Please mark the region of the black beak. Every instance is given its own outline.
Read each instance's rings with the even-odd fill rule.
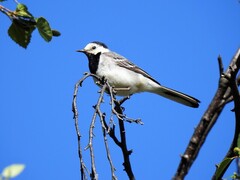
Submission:
[[[76,50],[76,52],[80,52],[84,53],[84,49],[79,49],[81,50]]]
[[[79,49],[81,50],[76,50],[76,52],[86,53],[85,52],[85,50],[83,49]]]

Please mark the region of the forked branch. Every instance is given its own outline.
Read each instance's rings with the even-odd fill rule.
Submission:
[[[239,70],[240,66],[240,49],[238,49],[229,66],[225,73],[223,73],[223,66],[220,58],[217,60],[219,60],[219,64],[220,76],[218,88],[216,93],[213,99],[208,108],[202,117],[192,136],[188,145],[184,153],[181,157],[181,160],[176,173],[173,179],[178,180],[184,179],[196,158],[208,134],[218,118],[224,107],[226,103],[228,103],[232,96],[231,91],[229,80],[231,77],[235,77]]]
[[[122,152],[124,161],[123,165],[126,172],[130,180],[134,180],[135,178],[131,167],[130,158],[132,151],[127,149],[126,134],[124,125],[124,121],[129,122],[134,122],[139,124],[143,124],[141,120],[137,119],[137,120],[129,118],[123,114],[123,107],[121,106],[129,97],[124,98],[119,101],[116,100],[114,88],[109,85],[108,81],[93,74],[85,73],[85,76],[76,83],[73,98],[72,108],[74,115],[75,123],[75,127],[77,135],[78,141],[78,152],[80,161],[80,165],[81,179],[83,180],[87,179],[87,173],[90,174],[91,179],[97,180],[98,178],[95,161],[93,146],[93,139],[94,135],[93,130],[94,129],[97,116],[99,117],[102,127],[102,129],[107,156],[110,165],[112,178],[114,180],[118,179],[115,174],[115,168],[112,161],[109,147],[107,137],[107,133],[113,140],[117,146],[119,146]],[[98,80],[97,85],[101,86],[100,95],[98,99],[97,103],[94,107],[95,111],[90,125],[89,132],[89,139],[87,147],[85,149],[90,149],[91,165],[91,174],[87,169],[83,160],[82,151],[81,141],[81,136],[78,123],[78,115],[77,102],[78,86],[82,86],[83,80],[91,76]],[[102,112],[100,107],[104,97],[104,92],[108,92],[110,96],[110,101],[112,114],[109,122],[107,124],[106,118],[106,114]],[[118,120],[120,136],[120,141],[115,134],[115,130],[116,126],[113,122],[113,116],[116,116]]]

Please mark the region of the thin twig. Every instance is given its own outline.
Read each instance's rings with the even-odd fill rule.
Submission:
[[[11,19],[11,16],[14,14],[13,11],[10,10],[1,5],[0,6],[0,11],[6,15]]]
[[[110,136],[116,144],[117,145],[121,148],[124,160],[123,167],[124,165],[124,170],[125,170],[129,178],[129,179],[133,180],[135,179],[131,166],[130,160],[130,156],[132,152],[132,150],[128,150],[127,147],[125,131],[124,123],[123,118],[127,118],[125,117],[127,116],[123,115],[123,111],[121,105],[130,97],[126,97],[119,101],[116,100],[113,88],[112,88],[108,82],[106,82],[106,84],[108,87],[108,91],[110,95],[110,103],[112,108],[112,112],[116,115],[118,119],[119,125],[120,138],[121,140],[119,141],[115,134],[115,125],[111,128],[108,127],[106,122],[104,120],[104,127],[109,130],[109,134]]]
[[[120,132],[121,146],[120,146],[121,148],[124,160],[123,167],[124,165],[124,170],[125,170],[130,180],[135,180],[135,177],[132,170],[130,160],[130,156],[132,152],[132,150],[128,150],[127,147],[126,138],[126,134],[124,125],[124,121],[121,120],[123,119],[118,119]],[[122,114],[122,108],[119,102],[115,101],[115,109],[117,113]]]
[[[237,171],[236,171],[238,176],[240,176],[240,159],[238,157],[236,160],[236,167]]]
[[[20,3],[16,0],[13,0],[18,4]]]
[[[117,118],[130,123],[134,123],[142,125],[145,124],[140,120],[142,119],[136,119],[130,118],[123,114],[123,110],[121,114],[120,114],[116,111],[115,106],[117,101],[115,97],[115,91],[113,87],[111,87],[111,85],[107,82],[106,82],[107,84],[110,97],[110,103],[112,111],[113,114],[117,116]],[[120,105],[124,103],[124,102],[130,98],[130,96],[126,96],[128,97],[125,97],[117,103]]]
[[[233,101],[233,97],[231,92],[231,88],[229,86],[228,88],[224,96],[224,97],[226,100],[225,104],[226,103],[229,103]],[[239,86],[240,84],[240,75],[238,75],[238,77],[236,79],[237,86]]]
[[[115,174],[116,169],[115,168],[114,166],[111,158],[109,146],[108,147],[107,132],[108,132],[106,127],[105,124],[105,114],[101,112],[100,108],[98,108],[97,111],[100,118],[101,123],[102,127],[103,134],[105,147],[107,155],[108,160],[110,165],[111,171],[112,180],[117,180],[117,178]]]
[[[116,145],[119,145],[117,146],[121,147],[121,143],[118,139],[115,134],[115,127],[116,127],[114,123],[112,127],[108,126],[105,120],[102,122],[104,122],[104,126],[106,127],[108,131],[107,131],[110,137],[112,138]]]
[[[99,178],[96,170],[94,154],[93,147],[93,139],[94,135],[93,130],[95,126],[96,118],[97,114],[100,118],[104,139],[108,160],[110,164],[112,176],[112,179],[117,179],[115,173],[115,169],[112,162],[108,145],[106,133],[108,133],[115,143],[121,148],[124,160],[124,169],[128,175],[129,179],[134,180],[135,178],[133,174],[130,161],[130,156],[133,151],[127,149],[125,132],[124,121],[131,122],[135,122],[139,124],[143,123],[139,120],[134,120],[126,117],[123,113],[123,107],[120,106],[130,97],[123,98],[123,99],[117,102],[114,92],[114,88],[111,87],[108,81],[93,74],[89,73],[85,73],[84,77],[76,83],[74,92],[73,101],[73,110],[74,114],[75,124],[78,140],[78,149],[81,169],[82,179],[86,180],[86,172],[85,174],[86,167],[82,159],[82,154],[80,140],[81,137],[79,128],[78,127],[78,116],[77,105],[76,103],[77,99],[78,87],[82,85],[83,81],[90,76],[91,76],[98,80],[97,84],[101,87],[100,94],[97,104],[94,107],[95,109],[89,130],[89,141],[87,147],[84,149],[90,149],[90,152],[92,171],[90,175],[92,177],[90,178],[95,180]],[[110,101],[112,113],[118,118],[119,125],[120,131],[119,129],[120,135],[120,140],[116,137],[115,132],[115,125],[113,122],[113,116],[111,115],[110,121],[108,126],[105,117],[105,113],[102,113],[100,109],[100,105],[103,101],[103,96],[105,91],[110,94]]]
[[[93,74],[89,73],[84,73],[84,77],[79,80],[75,85],[73,97],[72,106],[72,110],[74,114],[75,125],[76,135],[77,133],[78,145],[78,153],[80,161],[80,166],[81,178],[82,180],[86,180],[87,178],[86,171],[89,175],[90,174],[84,162],[82,153],[81,144],[81,135],[78,123],[78,119],[79,113],[78,115],[77,101],[77,97],[79,85],[81,87],[85,79],[91,76],[97,79],[99,79],[99,77]]]
[[[94,154],[93,143],[93,138],[94,136],[93,129],[95,126],[95,125],[97,114],[99,114],[100,110],[99,109],[100,105],[103,101],[104,92],[105,92],[107,87],[106,82],[102,87],[101,91],[100,92],[100,96],[99,96],[97,104],[94,107],[95,109],[89,130],[89,141],[87,147],[86,146],[85,150],[89,148],[90,150],[91,164],[92,168],[91,179],[96,180],[98,179],[98,175],[96,169]]]
[[[228,82],[229,77],[233,76],[237,76],[236,75],[240,67],[240,50],[239,48],[232,60],[229,67],[225,73],[225,74],[221,73],[219,82],[219,86],[217,91],[211,103],[206,111],[202,117],[197,127],[194,132],[186,149],[184,154],[183,154],[179,165],[176,173],[173,179],[178,180],[184,179],[184,178],[188,172],[196,158],[207,136],[223,109],[226,103],[226,99],[224,99],[224,97],[226,93],[229,86],[229,80]],[[222,66],[223,65],[219,64],[220,69],[220,73],[222,71]]]
[[[80,87],[82,83],[89,75],[90,74],[84,74],[86,75],[75,84],[75,85],[73,97],[72,108],[73,114],[74,112],[75,128],[76,132],[78,141],[78,153],[80,161],[80,165],[81,179],[83,180],[87,180],[86,171],[88,172],[88,171],[85,164],[83,160],[83,157],[81,147],[81,135],[78,123],[78,116],[77,101],[77,97],[79,85]]]

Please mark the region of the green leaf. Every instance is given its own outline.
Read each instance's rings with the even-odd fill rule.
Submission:
[[[230,158],[225,158],[217,167],[216,174],[215,172],[216,178],[217,179],[219,179],[221,174],[222,174],[222,173],[226,168],[232,161],[232,160],[236,158],[237,157],[234,157]]]
[[[0,2],[7,1],[5,0],[0,0]]]
[[[61,35],[61,33],[60,32],[56,30],[52,30],[52,32],[53,36],[57,37]]]
[[[19,3],[17,6],[16,11],[15,9],[15,14],[19,16],[31,18],[33,18],[32,14],[29,12],[27,6],[23,4]]]
[[[238,175],[235,171],[231,177],[231,179],[235,180],[239,180],[240,179],[240,175],[239,177]]]
[[[239,156],[240,156],[240,148],[238,147],[236,147],[233,149],[234,153],[235,154]]]
[[[36,25],[40,34],[45,41],[50,42],[52,38],[53,34],[53,33],[48,22],[45,18],[41,17],[36,19],[37,24]]]
[[[28,9],[26,5],[19,3],[17,6],[16,11],[27,11]]]
[[[28,27],[23,27],[22,24],[18,23],[20,22],[16,20],[14,20],[11,25],[9,29],[8,28],[8,33],[9,35],[12,39],[14,41],[21,46],[25,48],[27,48],[28,44],[29,44],[31,39],[31,35],[35,28],[34,26]]]
[[[2,173],[2,177],[3,176],[8,179],[11,178],[13,178],[20,174],[23,170],[24,170],[25,166],[24,164],[13,164],[9,166],[8,166],[5,168],[4,169]]]

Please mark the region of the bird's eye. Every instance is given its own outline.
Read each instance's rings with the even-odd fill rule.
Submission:
[[[92,50],[96,49],[96,46],[94,46],[93,45]]]

